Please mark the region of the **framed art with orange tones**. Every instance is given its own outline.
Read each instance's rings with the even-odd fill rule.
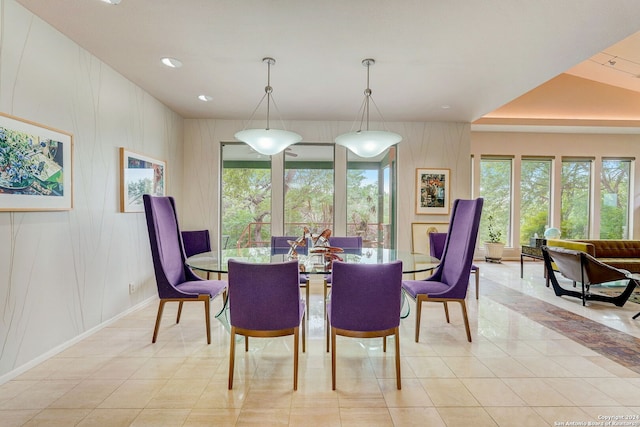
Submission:
[[[449,214],[450,196],[450,169],[416,169],[416,214],[441,214],[445,215]]]

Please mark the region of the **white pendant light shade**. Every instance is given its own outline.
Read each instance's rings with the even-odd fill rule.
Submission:
[[[273,89],[270,84],[270,74],[271,66],[275,64],[275,59],[268,57],[262,59],[268,66],[267,84],[265,88],[265,93],[254,111],[254,115],[266,97],[267,101],[267,107],[266,128],[262,129],[244,129],[238,132],[234,135],[237,140],[244,142],[257,152],[264,155],[274,155],[284,150],[289,146],[302,140],[302,136],[296,133],[285,130],[270,128],[270,107],[273,100],[272,95]],[[253,114],[249,121],[250,123],[253,118]],[[276,108],[275,101],[273,103]]]
[[[361,110],[362,114],[360,124],[360,130],[343,134],[335,138],[335,143],[347,148],[360,157],[375,157],[381,154],[390,147],[402,141],[402,137],[396,133],[380,130],[369,130],[369,114],[370,102],[373,102],[377,110],[377,107],[372,98],[372,92],[369,86],[369,69],[371,65],[375,64],[375,60],[370,58],[362,60],[362,65],[367,67],[367,87],[364,92],[365,98]],[[365,130],[362,129],[364,123],[366,125]],[[377,113],[381,115],[379,109]]]
[[[235,138],[246,143],[250,146],[257,152],[264,155],[274,155],[284,150],[290,145],[294,144],[302,140],[302,136],[294,132],[276,129],[246,129],[235,134]]]
[[[398,143],[403,139],[400,135],[392,132],[382,131],[357,131],[340,135],[334,139],[336,144],[344,146],[360,157],[373,157],[377,156],[393,145]]]

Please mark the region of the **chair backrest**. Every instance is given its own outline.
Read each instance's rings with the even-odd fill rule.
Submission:
[[[230,324],[235,327],[254,330],[276,330],[290,328],[300,325],[301,312],[304,308],[300,299],[298,260],[266,264],[256,264],[230,259],[228,263],[228,296]]]
[[[289,241],[295,241],[300,237],[288,236],[271,236],[271,255],[282,254],[287,254],[291,248]],[[305,246],[296,246],[296,253],[306,255],[308,251],[309,242],[307,241]]]
[[[600,261],[585,252],[559,247],[542,246],[543,253],[545,256],[545,263],[547,263],[547,254],[556,265],[561,274],[568,279],[588,285],[604,283],[627,278],[628,271],[615,268]]]
[[[435,257],[433,258],[441,259],[444,249],[447,233],[433,232],[428,233],[430,253],[430,256]]]
[[[211,247],[209,230],[206,229],[204,230],[182,231],[181,233],[186,257],[202,253],[211,251]]]
[[[168,298],[182,295],[175,286],[185,281],[185,256],[173,196],[153,196],[146,194],[143,197],[147,226],[149,234],[152,256],[158,289],[160,298]]]
[[[355,331],[377,331],[397,327],[400,321],[402,274],[402,261],[395,261],[384,264],[357,264],[334,261],[332,267],[331,314],[331,323],[333,327]]]
[[[360,253],[362,249],[363,245],[363,241],[362,236],[330,236],[328,240],[330,246],[342,248],[346,253]]]
[[[448,231],[443,252],[440,261],[440,265],[434,273],[433,279],[447,284],[457,289],[450,294],[451,298],[464,298],[466,295],[473,257],[476,246],[478,232],[483,203],[483,198],[471,200],[456,199],[453,204]]]

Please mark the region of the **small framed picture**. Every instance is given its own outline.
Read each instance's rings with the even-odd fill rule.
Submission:
[[[140,154],[132,152],[122,147],[120,149],[120,156],[121,174],[120,178],[121,190],[120,210],[125,213],[134,212],[143,212],[144,208],[142,195],[147,194],[162,196],[166,195],[165,189],[166,169],[166,165],[164,161],[159,160]]]
[[[445,215],[449,214],[450,196],[450,169],[416,169],[416,214],[441,214]]]

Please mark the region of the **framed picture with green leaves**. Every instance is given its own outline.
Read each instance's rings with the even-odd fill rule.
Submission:
[[[70,210],[73,206],[73,135],[69,133],[24,119],[0,113],[0,211],[31,211]]]

